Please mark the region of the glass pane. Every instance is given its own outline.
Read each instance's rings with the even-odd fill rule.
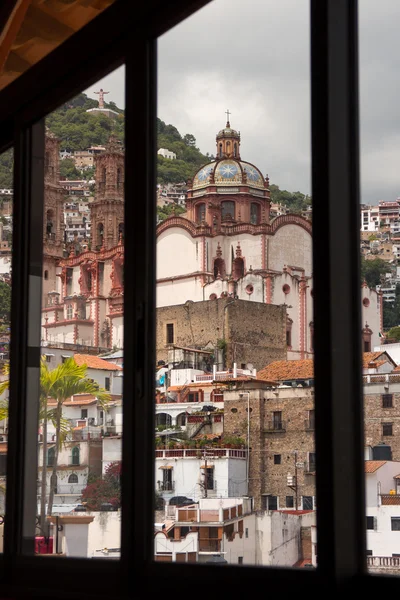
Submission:
[[[397,67],[397,55],[392,51],[397,41],[397,28],[400,18],[400,7],[396,2],[385,0],[378,6],[370,0],[359,3],[360,60],[361,196],[360,219],[362,293],[361,297],[362,307],[363,378],[365,431],[365,474],[366,494],[367,568],[373,573],[400,574],[399,536],[400,510],[400,448],[399,444],[400,388],[400,326],[400,269],[400,202],[397,178],[397,141],[399,133],[397,94],[393,76]]]
[[[120,557],[120,473],[122,454],[123,313],[124,267],[124,105],[120,103],[124,96],[124,68],[120,69],[64,104],[46,118],[43,250],[41,391],[44,398],[39,418],[37,535],[35,551],[40,554],[55,553],[70,557]]]
[[[315,481],[312,268],[310,165],[309,3],[305,1],[235,3],[235,11],[227,0],[216,0],[159,39],[157,182],[157,317],[155,513],[155,560],[171,562],[215,562],[250,565],[316,566],[316,502]],[[290,44],[282,43],[282,22]]]
[[[13,172],[14,154],[12,148],[0,155],[0,371],[0,495],[0,552],[3,552],[3,532],[5,513],[6,473],[8,426],[8,391],[9,369],[9,348],[11,333],[11,295],[12,267],[13,193]]]

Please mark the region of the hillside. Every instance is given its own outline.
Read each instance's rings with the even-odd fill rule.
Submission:
[[[112,102],[105,102],[105,106],[117,112],[119,116],[115,119],[111,119],[101,114],[86,113],[86,110],[97,106],[98,102],[82,93],[61,106],[46,118],[46,125],[60,140],[60,150],[72,152],[78,150],[84,150],[93,145],[105,145],[111,133],[115,134],[120,141],[124,142],[124,127],[125,123],[124,110],[119,108]],[[190,133],[182,134],[173,126],[157,118],[157,148],[165,148],[177,154],[177,160],[166,159],[159,155],[157,156],[158,170],[157,182],[161,184],[186,182],[204,164],[210,161],[213,157],[208,154],[202,154],[196,144],[196,138]],[[286,205],[294,212],[300,212],[305,209],[310,202],[310,197],[298,192],[289,192],[285,190],[280,190],[277,185],[270,185],[272,201]],[[0,155],[0,188],[13,188],[12,174],[13,154],[11,149]],[[63,159],[60,164],[60,174],[68,179],[91,178],[95,175],[93,169],[82,171],[77,170],[71,159]]]

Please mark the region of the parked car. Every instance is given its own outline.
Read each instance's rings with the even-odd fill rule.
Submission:
[[[181,506],[185,506],[190,505],[195,503],[194,500],[189,498],[185,496],[175,496],[170,499],[169,504],[170,505]]]

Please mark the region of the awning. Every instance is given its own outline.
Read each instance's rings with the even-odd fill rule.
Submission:
[[[204,465],[206,464],[200,466],[201,470],[202,469],[214,468],[214,466],[215,465],[211,464]]]
[[[168,470],[173,469],[173,466],[160,466],[159,468],[161,469]]]

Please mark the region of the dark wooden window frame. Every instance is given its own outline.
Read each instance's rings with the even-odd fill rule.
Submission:
[[[155,563],[153,554],[154,500],[154,405],[149,399],[154,397],[155,321],[156,39],[205,4],[207,0],[176,0],[172,3],[150,0],[131,18],[131,2],[118,1],[0,93],[0,151],[15,148],[12,317],[9,435],[4,553],[0,558],[0,582],[3,596],[53,598],[122,597],[126,590],[132,598],[146,585],[146,594],[154,595],[161,588],[205,577],[213,579],[213,593],[224,593],[233,586],[245,587],[257,580],[271,592],[278,592],[292,583],[297,591],[319,599],[321,592],[350,593],[366,582],[371,593],[396,593],[398,578],[367,574],[366,564],[363,414],[361,375],[359,217],[358,78],[357,0],[310,0],[311,28],[311,89],[315,360],[318,559],[318,569],[269,568]],[[124,428],[135,434],[123,437],[121,561],[32,556],[36,498],[37,407],[32,399],[39,385],[40,331],[40,291],[42,272],[42,249],[35,241],[43,223],[44,116],[121,64],[126,65],[126,196],[143,198],[143,202],[125,205],[125,225],[132,234],[125,238],[125,336],[124,361],[127,366],[124,379],[124,397],[136,399],[124,405]]]

